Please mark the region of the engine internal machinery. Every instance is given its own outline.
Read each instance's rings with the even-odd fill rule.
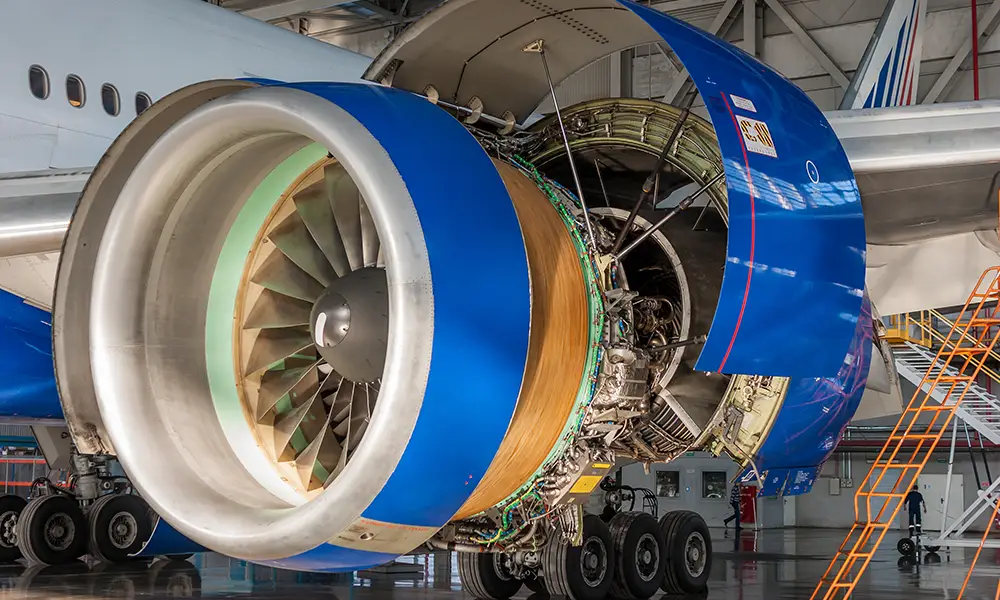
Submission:
[[[316,570],[353,570],[383,563],[419,547],[498,553],[502,572],[527,580],[542,566],[541,548],[557,543],[588,546],[584,502],[619,461],[664,462],[694,447],[729,453],[751,467],[790,389],[787,375],[822,376],[844,364],[842,350],[794,354],[786,332],[757,327],[762,314],[792,300],[806,309],[782,315],[822,324],[828,339],[850,341],[859,329],[841,316],[858,309],[856,287],[813,276],[832,254],[853,256],[829,235],[812,235],[801,278],[788,277],[786,248],[741,243],[791,223],[746,211],[749,170],[732,164],[735,134],[718,139],[710,124],[688,111],[644,100],[600,100],[567,108],[527,129],[518,125],[535,105],[518,95],[552,81],[537,30],[519,31],[514,39],[468,34],[496,41],[482,61],[517,61],[525,83],[460,101],[425,79],[458,72],[491,90],[479,67],[456,64],[437,70],[427,32],[446,21],[470,23],[470,33],[502,26],[497,19],[524,19],[524,28],[573,26],[591,54],[613,50],[583,19],[605,22],[619,47],[670,26],[689,47],[708,52],[716,42],[626,2],[586,0],[590,13],[573,16],[536,2],[488,2],[490,17],[470,0],[454,0],[426,17],[376,61],[367,76],[382,85],[213,81],[185,88],[154,104],[117,139],[89,182],[71,224],[59,269],[53,327],[57,377],[66,418],[81,454],[115,454],[163,522],[211,550],[276,566]],[[685,533],[693,577],[705,577],[705,542],[695,530]],[[731,272],[773,263],[751,295],[750,274]],[[409,69],[408,54],[425,57],[430,70]],[[738,59],[749,77],[765,77],[749,58]],[[797,130],[805,138],[823,127],[809,120]],[[556,59],[557,81],[573,69]],[[725,375],[741,368],[768,375]],[[633,211],[643,193],[652,201]]]

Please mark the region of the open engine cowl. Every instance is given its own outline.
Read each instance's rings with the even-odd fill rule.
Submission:
[[[405,33],[374,63],[369,77],[390,85],[218,81],[191,86],[158,102],[123,133],[96,169],[71,224],[58,274],[53,331],[57,378],[68,424],[82,452],[115,452],[151,506],[176,530],[214,551],[278,566],[315,570],[352,570],[385,562],[424,543],[458,514],[465,517],[506,496],[519,484],[488,475],[491,465],[528,455],[511,439],[531,431],[516,419],[530,400],[533,357],[578,353],[584,363],[556,395],[566,410],[551,415],[553,446],[598,367],[604,305],[588,299],[592,260],[569,241],[573,215],[554,216],[548,238],[566,236],[561,272],[574,275],[565,290],[543,289],[538,248],[540,217],[518,202],[518,194],[541,194],[523,173],[495,162],[461,122],[421,96],[432,86],[456,103],[523,118],[543,95],[539,58],[521,50],[535,40],[548,38],[557,79],[614,50],[665,38],[688,67],[715,123],[728,195],[728,250],[713,322],[706,343],[684,366],[689,380],[698,371],[792,377],[794,382],[827,376],[853,395],[868,370],[866,357],[852,371],[840,369],[863,328],[864,240],[860,201],[846,158],[822,115],[801,91],[739,50],[665,15],[617,0],[451,0]],[[571,347],[539,346],[540,306],[555,314],[580,315]],[[809,404],[809,386],[801,384],[793,403]],[[660,233],[657,242],[666,256],[679,256]],[[337,226],[318,217],[317,197]],[[701,427],[721,426],[709,410]],[[564,49],[555,41],[572,28]],[[364,327],[365,344],[350,336]],[[547,460],[547,446],[530,460]],[[821,342],[800,335],[806,326]],[[712,174],[690,173],[700,183]]]

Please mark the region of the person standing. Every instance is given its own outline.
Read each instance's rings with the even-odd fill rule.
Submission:
[[[909,533],[912,538],[915,531],[919,535],[921,531],[922,522],[921,509],[921,505],[925,514],[927,510],[926,504],[922,495],[918,490],[918,485],[914,485],[912,489],[907,495],[905,499],[909,517]]]
[[[728,530],[729,522],[735,520],[735,530],[739,532],[741,528],[740,517],[740,485],[737,480],[732,486],[729,498],[730,505],[733,507],[734,514],[725,519],[724,522],[725,528]]]

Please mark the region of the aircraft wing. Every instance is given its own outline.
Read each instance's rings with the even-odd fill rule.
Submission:
[[[26,299],[29,303],[48,310],[51,306],[58,255],[70,217],[91,171],[90,169],[74,169],[6,174],[0,174],[0,203],[4,216],[0,229],[0,267],[0,288]]]
[[[984,101],[868,110],[837,111],[825,114],[846,150],[862,195],[868,242],[868,271],[867,282],[872,301],[882,314],[894,314],[929,308],[962,305],[984,269],[997,263],[1000,246],[998,239],[998,172],[1000,168],[1000,101]]]

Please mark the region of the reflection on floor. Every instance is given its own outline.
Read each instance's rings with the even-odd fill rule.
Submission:
[[[298,573],[260,567],[212,554],[197,556],[186,562],[159,561],[116,566],[79,563],[66,567],[0,567],[0,598],[129,598],[236,597],[305,600],[319,599],[336,600],[463,598],[453,555],[441,554],[402,558],[407,564],[378,572],[338,575]],[[777,600],[807,598],[843,537],[844,532],[827,530],[775,530],[734,536],[731,532],[714,531],[715,562],[708,599]],[[907,600],[954,598],[964,579],[971,554],[969,550],[953,549],[949,557],[943,549],[940,556],[923,557],[920,565],[901,560],[895,549],[895,538],[890,536],[855,592],[854,599]],[[965,597],[970,598],[994,598],[1000,573],[1000,551],[984,551]],[[518,598],[529,598],[526,589]]]

